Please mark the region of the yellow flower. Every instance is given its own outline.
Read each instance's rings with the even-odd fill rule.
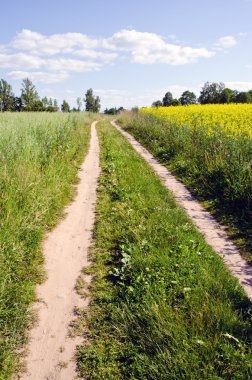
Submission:
[[[178,127],[187,126],[190,128],[205,128],[207,134],[214,134],[215,129],[222,129],[229,137],[240,135],[249,135],[252,139],[252,104],[226,104],[222,105],[218,104],[210,104],[206,105],[197,105],[169,107],[149,108],[145,108],[140,111],[146,114],[152,114],[161,119],[164,119]]]

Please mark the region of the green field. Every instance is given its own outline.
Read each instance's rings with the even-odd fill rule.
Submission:
[[[125,113],[120,119],[122,126],[149,150],[157,159],[163,163],[179,178],[188,186],[189,190],[201,200],[204,204],[220,221],[229,226],[229,233],[239,245],[246,259],[252,262],[252,173],[251,169],[252,155],[251,125],[252,105],[214,105],[200,106],[195,105],[190,107],[162,107],[153,111],[149,109],[136,113]]]
[[[150,168],[118,132],[106,123],[98,125],[101,148],[102,175],[100,181],[95,234],[95,243],[92,253],[93,264],[91,268],[86,268],[86,273],[93,273],[95,277],[91,287],[92,302],[90,308],[84,312],[83,317],[89,343],[81,347],[78,354],[78,364],[82,376],[87,379],[175,379],[252,379],[251,319],[250,304],[237,280],[229,274],[222,260],[206,243],[182,209],[175,204],[174,199]]]
[[[90,287],[92,302],[86,310],[78,310],[79,319],[74,327],[89,341],[78,348],[77,362],[80,375],[85,379],[110,380],[130,379],[155,380],[201,379],[210,380],[252,379],[252,337],[251,304],[236,279],[231,275],[220,257],[209,247],[186,214],[175,202],[172,196],[149,166],[133,149],[121,134],[110,125],[109,118],[99,122],[97,127],[101,151],[102,172],[99,183],[94,243],[91,252],[92,266],[85,268],[85,273],[95,275]],[[27,342],[27,333],[32,323],[31,305],[35,298],[35,285],[45,279],[41,246],[44,234],[55,226],[63,214],[64,206],[73,198],[78,169],[88,149],[90,125],[94,117],[83,113],[34,114],[30,113],[2,113],[0,117],[0,285],[0,380],[10,379],[22,363],[22,352]],[[155,154],[161,140],[155,137],[161,127],[151,119],[135,115],[123,123],[147,146],[146,141],[154,141],[156,146],[148,145]],[[165,145],[167,132],[164,124],[161,134]],[[77,282],[77,288],[85,285]]]
[[[77,179],[77,170],[88,148],[90,117],[80,114],[11,113],[0,113],[0,120],[0,379],[7,380],[20,363],[16,351],[20,349],[26,341],[25,331],[31,322],[31,316],[28,309],[35,296],[35,284],[43,280],[44,275],[42,269],[43,259],[41,252],[41,242],[46,232],[52,228],[62,215],[63,208],[73,196],[73,189],[72,185]]]

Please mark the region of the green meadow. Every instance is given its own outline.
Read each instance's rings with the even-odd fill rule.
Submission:
[[[211,105],[205,106],[196,105],[189,107],[166,107],[155,109],[146,109],[145,112],[124,113],[120,119],[123,128],[134,136],[142,144],[161,162],[168,167],[213,214],[218,220],[228,227],[228,233],[239,246],[245,258],[252,263],[252,240],[252,141],[249,133],[251,109],[251,105]],[[240,129],[235,127],[237,121],[241,124]],[[225,110],[226,114],[222,114]]]
[[[85,269],[85,273],[93,274],[94,278],[91,287],[91,305],[81,316],[88,342],[78,349],[78,364],[81,375],[86,379],[108,379],[112,380],[125,379],[207,379],[252,379],[252,360],[251,337],[252,328],[250,303],[236,279],[229,273],[222,260],[208,245],[181,208],[176,205],[172,196],[152,170],[133,149],[121,134],[106,122],[98,125],[98,130],[101,147],[102,174],[100,179],[96,226],[94,234],[94,244],[91,254],[93,265]]]
[[[46,232],[52,228],[62,215],[64,206],[68,203],[73,196],[74,192],[73,184],[77,182],[77,172],[88,147],[90,124],[90,118],[82,113],[69,114],[61,113],[54,114],[36,113],[0,113],[0,120],[0,379],[7,380],[17,368],[21,354],[17,355],[26,341],[26,332],[32,321],[32,317],[29,307],[35,299],[35,284],[42,281],[45,276],[42,268],[43,260],[41,249],[41,243]]]

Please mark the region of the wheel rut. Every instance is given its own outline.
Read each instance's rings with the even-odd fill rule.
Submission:
[[[79,172],[79,182],[77,186],[77,194],[74,200],[65,210],[66,215],[53,231],[49,233],[43,244],[43,249],[45,260],[45,268],[47,275],[47,280],[37,287],[37,300],[34,309],[38,316],[38,323],[31,331],[27,359],[27,371],[18,378],[25,380],[63,380],[76,378],[76,366],[74,358],[76,346],[83,341],[80,337],[71,338],[68,336],[70,323],[74,320],[74,308],[87,306],[88,300],[83,300],[75,291],[76,280],[81,273],[82,267],[88,264],[88,251],[91,243],[93,226],[95,221],[95,209],[97,184],[100,172],[99,161],[99,147],[96,129],[96,121],[91,125],[91,136],[89,150]]]
[[[167,168],[159,163],[135,138],[117,125],[115,121],[112,121],[111,124],[120,131],[131,144],[135,150],[139,153],[152,168],[164,183],[167,188],[172,192],[174,197],[177,202],[187,213],[198,229],[204,236],[206,241],[222,258],[231,272],[239,281],[239,282],[244,289],[248,297],[252,302],[252,266],[247,263],[241,256],[236,246],[232,242],[225,231],[224,227],[219,224],[208,211],[205,210],[195,199],[182,183],[175,178]]]

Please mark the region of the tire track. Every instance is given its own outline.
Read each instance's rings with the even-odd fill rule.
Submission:
[[[91,127],[91,135],[89,151],[81,167],[79,174],[80,181],[77,187],[77,194],[74,200],[66,209],[66,216],[51,233],[49,233],[43,245],[45,261],[45,267],[48,277],[46,281],[37,288],[38,307],[36,311],[38,315],[38,325],[32,329],[27,359],[27,372],[20,377],[23,380],[73,380],[76,376],[74,354],[77,345],[83,341],[80,337],[74,338],[68,337],[69,324],[74,320],[74,308],[86,306],[89,300],[82,300],[75,290],[76,281],[81,272],[82,267],[88,264],[88,251],[90,246],[95,218],[96,189],[100,172],[99,161],[99,147],[95,121]]]
[[[173,176],[166,167],[162,165],[131,135],[118,126],[115,121],[110,122],[117,130],[121,132],[134,148],[145,160],[153,169],[164,183],[167,188],[172,192],[174,197],[178,204],[182,206],[204,237],[206,241],[222,258],[233,275],[238,279],[240,284],[244,289],[248,297],[252,302],[252,266],[247,263],[241,256],[238,250],[226,233],[224,227],[219,224],[208,211],[205,210],[194,198],[184,185]]]

